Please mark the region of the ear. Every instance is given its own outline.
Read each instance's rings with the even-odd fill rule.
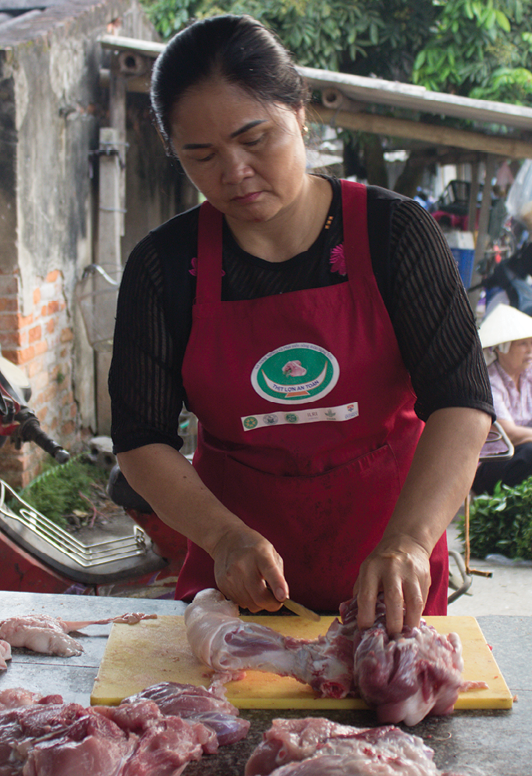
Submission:
[[[296,119],[301,132],[305,135],[306,119],[306,111],[303,105],[295,110]]]

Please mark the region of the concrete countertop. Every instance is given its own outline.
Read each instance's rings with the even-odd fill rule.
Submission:
[[[456,712],[447,717],[427,718],[416,727],[403,729],[421,737],[435,752],[435,761],[439,768],[470,776],[528,776],[532,771],[532,616],[482,616],[477,619],[508,685],[517,698],[512,710]],[[0,689],[19,686],[44,694],[61,693],[66,701],[90,705],[90,694],[111,626],[89,626],[77,637],[83,644],[85,652],[79,657],[65,658],[39,655],[15,648],[8,669],[0,674]],[[133,611],[170,615],[183,614],[183,603],[165,600],[44,595],[29,593],[0,592],[0,619],[10,616],[28,614],[47,614],[69,620],[100,619]],[[303,716],[301,711],[244,710],[241,714],[252,722],[247,739],[233,746],[221,748],[218,754],[187,766],[186,776],[242,776],[245,762],[274,717],[282,716],[292,718]],[[336,721],[359,726],[375,726],[375,716],[369,711],[326,711],[325,716]]]

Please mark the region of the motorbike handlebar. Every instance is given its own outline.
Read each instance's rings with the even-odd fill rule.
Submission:
[[[28,417],[22,424],[19,431],[22,441],[32,441],[53,457],[60,464],[66,463],[70,458],[70,454],[43,431],[36,417]]]

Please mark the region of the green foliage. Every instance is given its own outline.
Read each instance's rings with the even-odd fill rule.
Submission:
[[[530,103],[532,99],[532,73],[526,67],[530,59],[532,24],[532,0],[434,0],[440,9],[431,39],[416,55],[411,80],[432,90],[454,93],[475,98],[497,100],[516,103]]]
[[[434,17],[432,0],[414,0],[407,4],[399,0],[157,0],[143,0],[147,13],[165,40],[183,27],[189,18],[201,18],[221,13],[250,14],[264,23],[278,34],[285,46],[295,54],[298,64],[321,68],[353,72],[353,63],[363,64],[369,51],[377,73],[384,77],[391,74],[391,63],[395,61],[400,67],[407,51],[410,69],[411,51],[418,48],[426,38]]]
[[[247,13],[259,19],[276,32],[286,47],[293,52],[298,64],[362,75],[374,75],[392,80],[413,81],[430,89],[478,98],[530,104],[532,100],[532,73],[528,68],[532,46],[532,0],[412,0],[406,4],[403,0],[142,0],[149,16],[165,40],[192,20],[220,13]]]
[[[532,559],[532,477],[515,487],[509,487],[500,483],[497,484],[492,495],[480,495],[471,503],[470,522],[470,543],[471,553],[477,557],[482,558],[491,553],[499,553],[513,559]],[[464,538],[464,524],[462,520],[461,527],[461,537]]]
[[[108,477],[108,472],[94,465],[83,454],[70,459],[66,464],[60,465],[50,459],[50,463],[45,470],[26,487],[19,494],[25,501],[50,520],[60,526],[66,527],[69,521],[68,517],[76,514],[81,515],[92,515],[93,511],[89,502],[93,502],[98,493],[105,489]]]

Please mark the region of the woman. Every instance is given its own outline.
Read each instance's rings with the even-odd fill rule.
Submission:
[[[509,486],[515,486],[532,475],[532,317],[510,306],[501,303],[486,317],[480,328],[479,334],[486,358],[497,419],[515,448],[513,458],[500,460],[494,459],[480,463],[473,484],[473,490],[477,493],[492,493],[496,483],[500,481]],[[486,446],[486,453],[494,452],[494,445]]]
[[[376,596],[384,590],[390,632],[399,632],[404,623],[417,626],[421,613],[445,614],[448,578],[445,530],[471,484],[479,452],[490,425],[491,396],[475,327],[453,260],[433,221],[418,205],[387,191],[307,174],[304,147],[306,88],[288,55],[272,34],[250,17],[221,16],[197,22],[176,36],[157,60],[152,81],[152,104],[165,145],[208,202],[155,229],[132,253],[122,281],[110,378],[115,448],[123,474],[165,522],[189,538],[189,551],[177,584],[176,597],[188,600],[201,588],[216,586],[243,608],[276,611],[289,592],[294,599],[320,610],[335,610],[357,590],[361,628],[373,624]],[[200,418],[200,434],[193,468],[180,454],[176,426],[182,400]]]

